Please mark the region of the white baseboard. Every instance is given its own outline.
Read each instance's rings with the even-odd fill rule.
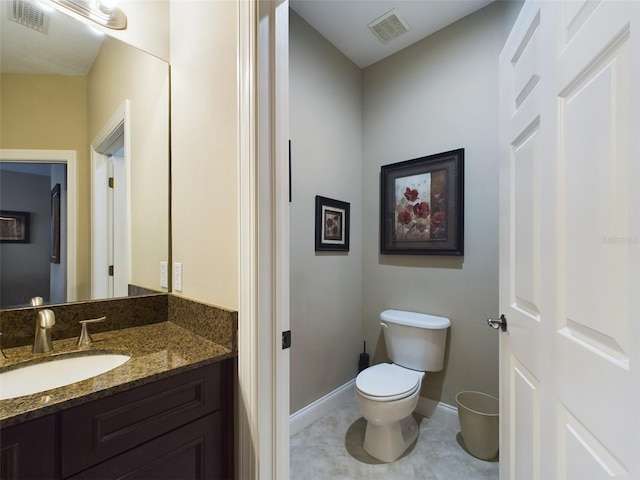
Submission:
[[[434,400],[424,397],[420,397],[415,412],[426,417],[428,417],[438,421],[452,428],[458,429],[460,428],[459,424],[457,408],[442,402],[437,402]]]
[[[294,435],[321,418],[332,410],[341,406],[354,399],[354,395],[355,377],[354,379],[291,415],[290,416],[290,436]]]
[[[331,392],[307,406],[296,412],[290,416],[290,435],[292,436],[298,433],[334,409],[354,400],[354,395],[355,378],[342,386]],[[419,414],[436,420],[454,428],[460,429],[459,425],[457,409],[453,406],[424,397],[420,397],[415,411]]]

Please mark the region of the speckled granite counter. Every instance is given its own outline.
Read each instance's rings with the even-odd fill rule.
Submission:
[[[131,355],[131,359],[124,364],[110,371],[84,381],[34,394],[0,401],[0,428],[43,416],[77,405],[100,398],[188,370],[236,356],[235,350],[211,341],[169,321],[93,334],[94,343],[88,347],[80,348],[76,346],[76,338],[68,338],[54,341],[54,355],[75,351],[122,352]],[[31,354],[31,346],[22,346],[4,350],[8,360],[0,363],[0,370],[12,368],[17,362],[36,361],[46,357],[50,358],[52,353],[37,355]]]

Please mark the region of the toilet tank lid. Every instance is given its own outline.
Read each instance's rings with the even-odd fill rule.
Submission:
[[[451,324],[450,320],[445,317],[441,317],[422,313],[394,310],[385,310],[380,315],[380,319],[389,322],[414,327],[434,329],[443,329],[448,328]]]

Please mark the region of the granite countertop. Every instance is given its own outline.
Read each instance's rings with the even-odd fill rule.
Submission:
[[[3,350],[8,359],[0,362],[0,372],[15,368],[18,363],[45,361],[57,355],[73,352],[118,353],[130,354],[131,358],[124,364],[98,376],[69,385],[33,394],[0,401],[0,427],[5,427],[59,411],[179,373],[236,356],[236,352],[224,346],[215,343],[193,333],[169,321],[153,324],[93,334],[93,344],[82,348],[76,345],[77,337],[53,341],[54,351],[44,354],[31,354],[31,345]]]

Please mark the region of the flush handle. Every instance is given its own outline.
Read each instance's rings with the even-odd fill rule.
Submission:
[[[495,329],[501,328],[500,329],[504,332],[506,332],[507,328],[507,320],[503,313],[501,314],[499,319],[495,319],[489,318],[487,320],[487,324],[491,327]]]

